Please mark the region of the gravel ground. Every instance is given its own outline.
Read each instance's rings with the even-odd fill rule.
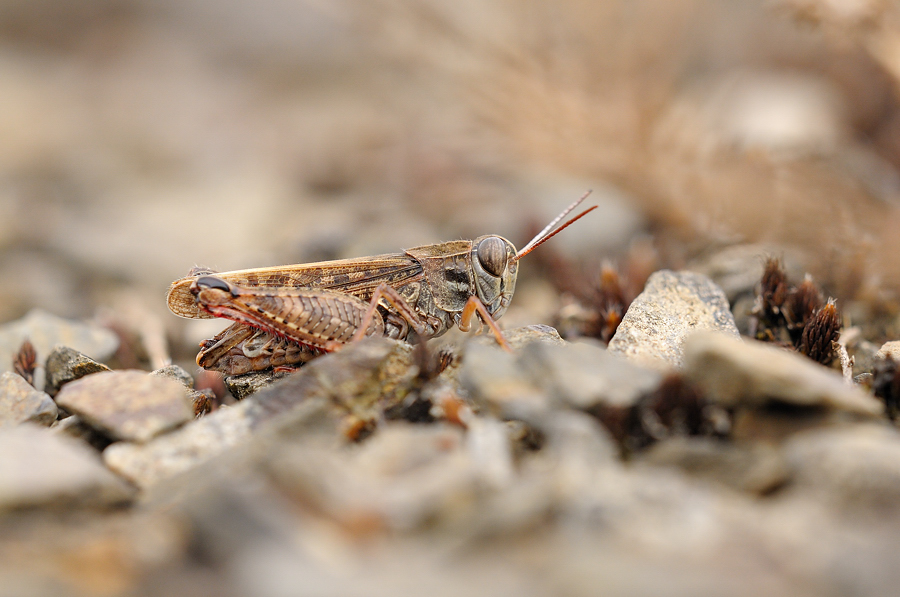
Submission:
[[[900,8],[893,2],[821,0],[728,3],[675,0],[450,5],[434,0],[204,2],[200,0],[13,0],[0,7],[0,389],[0,596],[253,595],[894,595],[900,592],[900,374],[896,371],[900,332],[900,100]],[[373,255],[496,233],[520,247],[587,188],[596,210],[522,260],[511,308],[499,321],[509,352],[489,333],[451,331],[424,344],[373,336],[320,356],[284,341],[276,346],[251,330],[228,354],[254,370],[204,371],[194,360],[231,321],[178,318],[167,309],[166,290],[196,266],[218,272]]]

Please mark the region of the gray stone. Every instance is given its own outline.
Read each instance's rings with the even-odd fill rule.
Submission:
[[[120,503],[130,498],[131,490],[104,467],[94,451],[80,443],[48,430],[28,425],[23,425],[15,428],[0,429],[0,511],[15,508],[54,505],[84,505],[105,506]]]
[[[700,387],[707,399],[727,407],[758,407],[774,402],[804,407],[818,407],[878,417],[884,408],[879,401],[844,381],[840,374],[817,364],[799,354],[752,340],[736,340],[724,334],[704,332],[690,336],[685,347],[685,376]]]
[[[785,458],[794,471],[792,488],[798,491],[813,491],[822,499],[845,512],[868,512],[875,514],[897,513],[897,506],[900,501],[900,434],[888,425],[860,424],[851,426],[813,430],[793,436],[784,446]]]
[[[650,392],[658,386],[662,376],[657,370],[644,368],[596,343],[590,342],[579,342],[559,346],[542,343],[531,344],[522,348],[517,357],[521,371],[547,393],[578,409],[586,410],[599,405],[615,407],[629,407],[636,403],[640,396]]]
[[[521,368],[515,355],[507,352],[495,345],[479,342],[469,342],[466,347],[459,374],[460,385],[479,407],[489,411],[504,419],[520,419],[526,421],[533,421],[546,413],[551,408],[552,402],[546,393],[537,388],[533,381]]]
[[[151,375],[172,379],[180,383],[189,389],[194,389],[194,378],[190,373],[180,366],[172,364],[161,368],[151,372]]]
[[[0,372],[12,370],[12,362],[24,339],[29,339],[36,350],[39,374],[47,357],[54,348],[59,345],[69,346],[102,361],[112,356],[118,346],[118,337],[110,330],[94,325],[63,319],[39,309],[34,309],[23,318],[0,326]],[[37,373],[35,378],[41,390],[44,377]]]
[[[47,358],[46,365],[46,378],[45,389],[50,396],[55,396],[64,384],[91,374],[110,370],[107,366],[74,349],[64,346],[56,346]]]
[[[681,367],[683,363],[683,344],[688,335],[698,330],[717,330],[738,339],[739,334],[723,291],[704,275],[691,272],[674,272],[663,269],[650,276],[644,290],[631,304],[609,345],[610,352],[622,354],[642,364],[659,368]]]
[[[0,427],[19,424],[26,421],[45,425],[49,425],[56,420],[58,413],[58,408],[48,394],[37,390],[18,374],[11,372],[4,372],[0,377]]]
[[[57,396],[57,403],[64,408],[81,416],[84,421],[115,439],[144,442],[161,433],[189,421],[193,415],[186,388],[178,382],[139,371],[113,371],[97,373],[65,385]]]

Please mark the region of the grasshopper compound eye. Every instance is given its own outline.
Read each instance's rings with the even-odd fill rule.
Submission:
[[[501,276],[507,267],[508,255],[505,242],[501,238],[494,236],[483,239],[477,246],[477,257],[482,267],[489,273],[497,277]]]
[[[192,288],[195,294],[205,289],[211,289],[224,291],[236,297],[235,291],[229,283],[217,277],[211,276],[202,276],[193,283]]]

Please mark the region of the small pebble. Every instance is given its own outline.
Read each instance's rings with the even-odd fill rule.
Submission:
[[[178,382],[141,371],[128,370],[96,373],[65,385],[56,398],[58,405],[78,415],[87,423],[108,435],[113,439],[144,442],[161,433],[176,427],[192,419],[193,414],[185,387]]]
[[[111,370],[106,366],[94,360],[86,355],[72,348],[64,346],[57,346],[47,358],[45,391],[52,396],[56,395],[64,384],[94,373]]]
[[[58,408],[48,394],[37,390],[18,374],[10,372],[4,372],[0,377],[0,427],[20,424],[27,421],[48,426],[56,420],[58,413]]]

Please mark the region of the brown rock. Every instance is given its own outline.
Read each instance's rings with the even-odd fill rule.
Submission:
[[[74,349],[64,346],[57,346],[50,354],[47,359],[45,389],[49,395],[55,396],[63,385],[69,382],[94,373],[111,370],[106,366],[94,360],[86,355]]]
[[[58,412],[57,406],[46,393],[38,391],[19,375],[11,372],[5,372],[0,377],[0,426],[15,425],[27,421],[45,425],[49,425],[56,420]]]
[[[111,371],[94,374],[66,385],[57,396],[57,404],[81,416],[84,421],[115,439],[144,442],[161,433],[187,422],[193,417],[186,388],[178,382],[139,371]]]

